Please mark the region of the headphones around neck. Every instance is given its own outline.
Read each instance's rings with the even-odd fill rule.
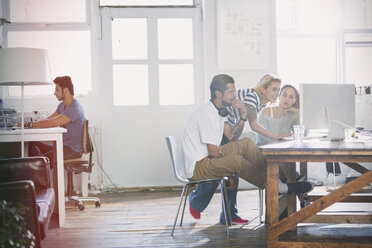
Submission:
[[[214,101],[211,101],[212,103],[218,111],[218,113],[221,117],[225,117],[228,116],[229,112],[228,111],[226,108],[227,107],[219,108],[212,102]]]
[[[219,108],[218,110],[218,114],[223,117],[229,116],[228,115],[228,109],[227,111],[226,107],[222,108]]]

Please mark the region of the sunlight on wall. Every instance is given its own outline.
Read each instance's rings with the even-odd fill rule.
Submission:
[[[86,94],[92,89],[91,62],[91,48],[90,31],[10,31],[8,34],[8,47],[29,47],[46,49],[48,53],[51,71],[53,79],[58,76],[67,75],[71,76],[76,94]],[[48,95],[52,95],[54,91],[54,85],[44,86],[25,87],[25,96]],[[9,87],[9,96],[20,96],[20,87]]]

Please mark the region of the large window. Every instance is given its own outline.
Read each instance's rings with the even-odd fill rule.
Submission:
[[[371,85],[372,71],[371,73],[370,66],[372,63],[372,31],[371,33],[372,25],[372,0],[345,0],[345,6],[344,10],[345,20],[345,26],[346,30],[344,39],[345,43],[345,82],[354,84],[358,87],[363,87]]]
[[[75,95],[88,94],[92,91],[91,34],[88,15],[89,1],[83,0],[68,0],[64,1],[52,0],[45,1],[41,0],[31,0],[25,1],[17,0],[7,1],[9,7],[9,11],[8,15],[12,24],[5,26],[7,45],[9,47],[28,47],[46,49],[48,52],[52,78],[59,76],[67,75],[71,76],[75,90]],[[45,86],[25,87],[25,96],[31,96],[52,95],[54,91],[54,85]],[[20,87],[8,87],[8,96],[20,96]]]
[[[345,51],[345,74],[346,82],[354,84],[358,87],[363,86],[367,86],[372,85],[372,73],[371,69],[372,61],[372,34],[365,34],[361,35],[351,34],[345,37],[346,46]]]
[[[12,23],[62,23],[80,22],[81,23],[86,22],[87,17],[86,16],[87,13],[86,2],[85,0],[28,0],[9,0],[10,15],[10,19]]]
[[[159,66],[159,97],[160,105],[179,105],[194,104],[194,65],[191,63],[194,57],[193,50],[193,33],[192,18],[158,18],[158,44]],[[190,63],[184,63],[186,59]],[[184,62],[178,63],[182,59]]]
[[[49,61],[52,75],[52,78],[59,76],[68,75],[72,78],[76,94],[87,94],[91,89],[91,56],[90,35],[90,31],[8,31],[8,47],[29,47],[46,49],[48,52]],[[48,86],[43,86],[25,87],[25,95],[51,95],[54,91],[54,85],[50,85]],[[9,87],[9,96],[15,96],[20,95],[20,87]]]
[[[329,0],[325,1],[319,0],[276,0],[277,45],[277,63],[279,76],[286,82],[296,85],[300,83],[351,83],[357,86],[368,85],[372,76],[369,67],[372,63],[372,17],[372,0]]]
[[[193,0],[100,0],[100,6],[126,6],[124,7],[133,6],[152,6],[156,7],[163,6],[191,6],[195,3],[194,2]]]
[[[335,0],[324,1],[318,0],[311,1],[299,0],[276,0],[277,10],[277,60],[278,74],[284,81],[297,86],[301,83],[335,83],[339,80],[337,75],[340,69],[337,60],[338,56],[337,51],[337,32],[340,27],[340,8],[339,1]]]
[[[157,104],[162,105],[189,105],[195,103],[194,88],[195,83],[194,68],[195,61],[194,54],[194,38],[193,17],[181,17],[177,18],[171,17],[166,18],[156,15],[152,17],[126,17],[114,18],[111,24],[112,34],[113,83],[113,106],[145,106],[150,105],[150,100],[152,96],[149,92],[157,92]],[[150,26],[154,28],[150,30]]]
[[[336,74],[336,42],[335,38],[306,38],[278,38],[277,41],[278,52],[277,50],[278,64],[278,74],[284,81],[298,86],[299,83],[334,83],[337,81]]]

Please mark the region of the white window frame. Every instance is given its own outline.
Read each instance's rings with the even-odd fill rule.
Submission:
[[[94,10],[93,4],[99,0],[89,1],[91,0],[86,0],[86,22],[65,22],[61,23],[55,22],[49,23],[45,22],[41,23],[34,22],[30,23],[24,22],[18,22],[3,26],[3,41],[5,46],[7,46],[8,40],[8,32],[19,31],[81,31],[89,31],[91,39],[91,78],[91,91],[87,94],[75,93],[75,96],[96,96],[96,78],[94,73],[95,63],[94,59],[95,57],[93,48],[95,47],[94,40],[94,31],[92,27],[91,21],[91,17]],[[2,98],[7,99],[18,99],[20,96],[10,96],[9,94],[8,87],[2,87]],[[10,11],[10,5],[9,0],[4,0],[5,18],[9,21]],[[25,98],[54,98],[52,91],[50,95],[25,96]]]
[[[305,33],[296,29],[296,25],[292,25],[293,28],[289,30],[287,29],[283,30],[277,29],[276,32],[276,38],[304,38],[302,37],[311,38],[328,38],[333,37],[336,41],[336,75],[337,83],[344,84],[346,80],[345,73],[346,73],[345,62],[345,57],[346,47],[349,47],[357,45],[360,46],[371,46],[372,44],[371,42],[356,41],[356,42],[345,42],[345,36],[350,33],[359,34],[366,34],[364,33],[372,34],[372,29],[363,28],[359,29],[346,29],[344,26],[334,32],[335,33],[313,34]],[[345,5],[343,1],[340,1],[342,13],[345,13]],[[292,24],[296,22],[296,20],[292,18]],[[365,16],[364,17],[364,23],[366,23]],[[340,15],[344,17],[344,14]]]
[[[102,19],[110,18],[111,20],[115,18],[148,18],[148,24],[147,28],[148,36],[148,58],[145,60],[113,60],[111,47],[106,52],[110,54],[111,64],[111,74],[113,64],[148,64],[149,72],[149,104],[141,107],[159,106],[163,107],[176,106],[179,105],[160,105],[159,92],[159,72],[158,68],[159,64],[194,64],[194,105],[200,104],[203,100],[204,90],[203,83],[203,67],[202,40],[202,25],[199,24],[201,14],[200,7],[194,7],[150,8],[101,8]],[[193,59],[166,59],[158,60],[158,54],[157,31],[157,18],[193,18],[193,38],[194,54]],[[109,34],[105,34],[105,36],[110,37],[110,44],[111,42],[111,33]],[[114,107],[135,107],[133,106],[113,106]],[[151,39],[151,37],[156,37],[156,39]],[[113,80],[111,84],[113,86]]]

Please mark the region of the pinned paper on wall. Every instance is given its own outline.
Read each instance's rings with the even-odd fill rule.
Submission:
[[[217,65],[218,69],[229,70],[260,70],[269,69],[269,51],[270,47],[269,42],[270,5],[268,0],[218,0],[217,11]]]

